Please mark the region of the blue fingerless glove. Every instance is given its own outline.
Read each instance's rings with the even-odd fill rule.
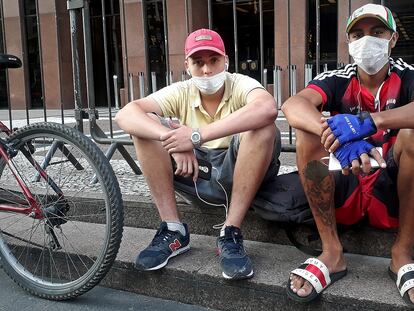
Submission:
[[[374,147],[374,146],[364,140],[359,140],[361,141],[350,142],[343,145],[338,148],[334,153],[334,154],[341,164],[341,168],[351,167],[352,160],[359,159],[361,155],[365,153],[369,154]]]
[[[334,135],[338,140],[341,145],[353,141],[357,141],[367,137],[377,132],[377,128],[371,116],[368,112],[364,111],[356,115],[348,114],[339,114],[327,120],[327,122],[331,130]]]

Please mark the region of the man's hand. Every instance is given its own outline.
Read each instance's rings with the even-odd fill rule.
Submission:
[[[347,114],[338,114],[331,118],[322,118],[322,132],[321,141],[325,148],[331,152],[333,152],[340,146],[352,141],[357,141],[367,137],[377,132],[377,128],[371,116],[368,112],[363,112],[357,115]]]
[[[345,176],[349,174],[349,168],[352,168],[352,172],[355,176],[360,174],[360,167],[362,163],[362,171],[367,174],[371,171],[371,167],[369,158],[369,154],[378,162],[381,168],[385,168],[386,164],[384,160],[378,151],[369,143],[364,140],[359,140],[361,141],[350,142],[343,145],[338,148],[334,153],[334,154],[339,161],[342,168],[342,172]]]
[[[198,177],[199,170],[198,166],[198,162],[195,156],[193,151],[185,151],[187,152],[172,153],[171,155],[176,164],[176,168],[174,174],[177,175],[185,177],[193,176],[193,180],[196,181]]]
[[[160,138],[162,145],[170,154],[180,152],[192,151],[194,147],[191,141],[192,128],[183,125],[172,123],[170,125],[172,129],[168,132],[160,136]]]

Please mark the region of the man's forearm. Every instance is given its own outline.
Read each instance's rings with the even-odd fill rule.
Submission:
[[[126,106],[121,110],[117,114],[115,120],[120,128],[124,130],[128,134],[141,138],[155,140],[160,140],[160,136],[170,130],[164,126],[158,121],[149,117],[149,116],[138,107],[130,107]]]
[[[386,130],[389,129],[401,129],[405,128],[410,129],[414,129],[414,102],[409,103],[409,104],[393,109],[383,111],[375,113],[370,113],[378,129]]]
[[[274,122],[277,115],[277,110],[271,106],[262,105],[264,106],[259,108],[255,106],[250,107],[246,106],[234,112],[225,118],[212,123],[200,129],[203,142],[210,141],[219,138],[239,133],[264,127]]]

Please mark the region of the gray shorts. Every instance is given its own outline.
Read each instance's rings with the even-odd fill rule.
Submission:
[[[226,203],[226,198],[225,193],[222,188],[223,186],[230,200],[235,165],[240,142],[240,134],[236,134],[232,138],[229,148],[221,149],[217,149],[195,148],[196,158],[206,160],[212,164],[211,180],[198,179],[197,184],[197,189],[199,194],[203,199],[212,203]],[[264,178],[263,183],[271,179],[278,174],[280,164],[279,157],[281,150],[281,140],[280,131],[276,128],[277,134],[275,138],[272,159]],[[191,177],[174,176],[174,185],[176,189],[191,195],[196,196],[194,184]]]

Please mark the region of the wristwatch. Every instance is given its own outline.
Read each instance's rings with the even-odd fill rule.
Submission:
[[[201,135],[199,131],[199,129],[194,129],[192,130],[191,139],[190,137],[192,144],[193,142],[194,147],[200,147],[201,145]]]

